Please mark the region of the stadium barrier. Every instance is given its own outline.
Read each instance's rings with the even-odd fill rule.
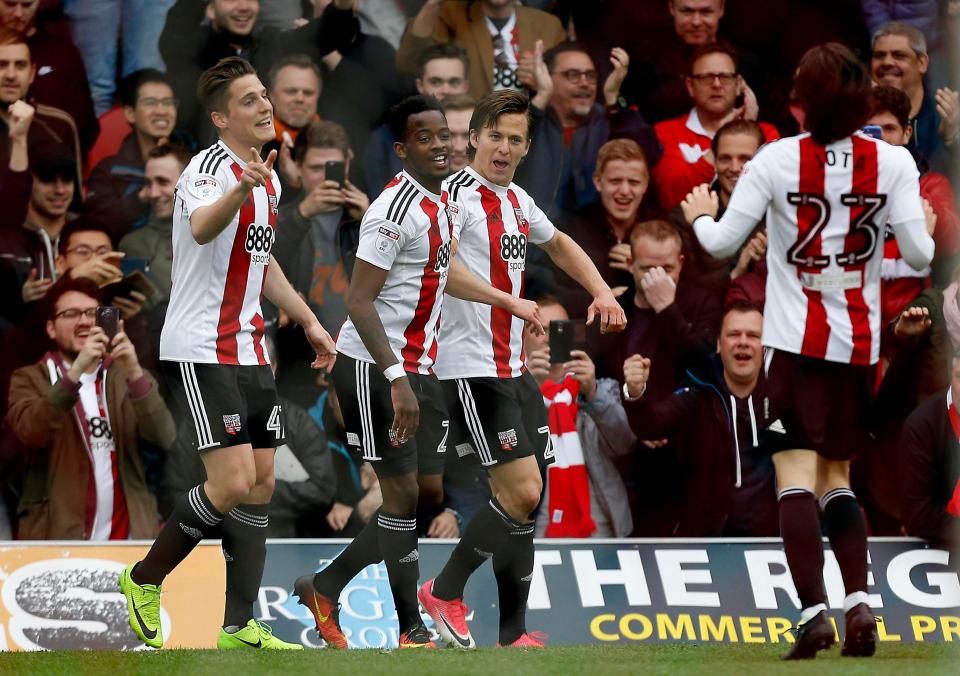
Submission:
[[[780,542],[774,539],[703,540],[538,540],[529,602],[528,627],[548,633],[550,644],[693,642],[785,643],[795,640],[790,628],[797,617],[798,603]],[[123,566],[144,556],[148,543],[135,542],[112,545],[59,542],[18,542],[0,546],[0,650],[131,649],[143,648],[128,627],[125,602],[115,585]],[[870,543],[870,590],[881,642],[938,642],[960,640],[960,577],[951,555],[912,538],[873,538]],[[223,613],[224,564],[217,540],[201,544],[164,584],[162,619],[168,647],[213,648]],[[256,612],[280,637],[318,648],[320,643],[308,612],[291,594],[293,580],[304,572],[321,568],[344,547],[345,540],[271,540]],[[396,617],[384,566],[370,566],[344,590],[340,620],[352,648],[389,648],[397,645]],[[490,565],[484,565],[466,587],[472,630],[480,646],[497,644],[497,593]],[[420,551],[421,581],[436,575],[452,550],[452,541],[422,541]],[[832,620],[842,622],[843,587],[837,562],[828,549],[824,568]]]

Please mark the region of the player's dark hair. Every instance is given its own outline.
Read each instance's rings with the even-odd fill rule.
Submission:
[[[297,53],[284,56],[275,62],[270,69],[268,73],[269,86],[272,87],[276,85],[276,79],[279,71],[287,67],[294,67],[299,69],[312,71],[318,80],[318,84],[322,84],[322,73],[319,67],[308,55],[301,53]]]
[[[429,111],[436,111],[444,114],[440,103],[433,97],[421,95],[414,95],[406,98],[390,108],[388,116],[389,127],[395,141],[401,143],[405,140],[407,129],[407,123],[410,116]]]
[[[720,39],[719,41],[703,44],[697,47],[691,54],[688,64],[688,73],[692,74],[694,66],[700,59],[708,55],[717,53],[724,54],[730,57],[733,62],[735,71],[737,71],[739,64],[739,56],[737,50],[729,43]]]
[[[309,123],[298,135],[292,151],[292,159],[299,164],[304,160],[308,150],[312,148],[342,150],[345,159],[352,156],[349,143],[349,139],[346,131],[340,124],[327,120],[316,120]]]
[[[233,81],[247,75],[256,75],[256,71],[250,63],[239,57],[227,57],[219,61],[213,66],[202,73],[199,79],[197,87],[197,95],[200,102],[208,113],[215,112],[226,112],[227,94],[229,87]]]
[[[461,61],[463,65],[465,77],[469,77],[469,57],[464,49],[452,43],[446,42],[434,44],[420,52],[417,57],[415,66],[417,78],[423,78],[426,69],[426,65],[431,61],[441,59],[457,59]]]
[[[166,74],[158,70],[150,68],[136,70],[122,79],[118,86],[118,95],[122,105],[132,107],[136,105],[141,87],[150,83],[158,83],[167,85],[173,91],[172,85]]]
[[[581,43],[573,41],[564,41],[547,50],[543,55],[544,64],[547,66],[548,70],[552,73],[557,58],[560,54],[570,52],[578,52],[587,55],[592,61],[592,57],[586,47]]]
[[[721,320],[721,324],[728,314],[735,312],[745,313],[752,312],[757,312],[763,315],[763,307],[759,304],[749,300],[743,299],[736,299],[727,304],[724,309],[723,315]]]
[[[82,232],[101,232],[110,240],[112,248],[114,246],[113,239],[106,224],[97,219],[95,216],[89,214],[80,217],[66,224],[60,233],[58,244],[58,252],[64,256],[69,247],[71,238],[76,234]]]
[[[193,156],[193,151],[187,144],[174,141],[156,146],[148,152],[148,159],[162,158],[171,155],[179,162],[182,167],[188,165]]]
[[[27,40],[27,37],[24,33],[7,26],[0,25],[0,46],[6,46],[20,44],[27,45],[29,51],[29,44]]]
[[[41,315],[45,320],[53,320],[57,303],[62,296],[69,292],[78,292],[93,298],[98,305],[102,304],[102,294],[100,289],[94,281],[85,277],[74,277],[66,273],[54,284],[50,288],[42,300]]]
[[[871,80],[866,68],[850,49],[838,43],[832,42],[810,48],[801,58],[794,81],[794,91],[797,102],[805,113],[805,128],[817,143],[825,145],[846,137],[863,126],[870,113]]]
[[[766,136],[758,123],[752,120],[736,119],[722,126],[716,133],[712,141],[711,148],[715,159],[716,158],[721,138],[728,135],[732,135],[741,134],[754,136],[758,143],[758,148],[767,142]]]
[[[527,136],[530,140],[532,125],[532,120],[529,101],[526,96],[516,91],[507,89],[494,92],[480,100],[471,117],[469,128],[471,135],[475,130],[478,134],[485,128],[493,128],[501,116],[507,114],[523,114],[527,120]],[[468,158],[472,160],[476,153],[476,148],[468,141],[467,154]]]
[[[886,112],[892,114],[898,122],[902,128],[906,129],[909,123],[911,104],[909,97],[902,90],[888,86],[879,86],[873,88],[871,95],[871,106],[870,117]]]

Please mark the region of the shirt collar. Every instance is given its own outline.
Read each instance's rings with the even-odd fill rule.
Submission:
[[[712,139],[716,133],[707,131],[703,126],[695,107],[693,107],[688,115],[686,123],[686,127],[697,134],[703,136],[705,136]]]

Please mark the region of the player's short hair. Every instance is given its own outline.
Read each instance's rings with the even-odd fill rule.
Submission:
[[[27,37],[24,33],[7,26],[0,25],[0,46],[5,46],[21,44],[26,45],[29,52],[29,44],[27,40]]]
[[[714,42],[704,44],[697,47],[692,53],[688,62],[688,73],[692,75],[694,66],[700,59],[708,55],[717,53],[724,54],[730,57],[734,65],[735,71],[739,69],[739,55],[736,49],[729,43],[723,40],[719,40]]]
[[[65,274],[55,283],[49,289],[42,300],[41,315],[45,320],[53,320],[57,304],[61,297],[70,292],[77,292],[88,296],[96,301],[98,305],[102,304],[103,297],[100,289],[94,281],[85,277],[74,277],[69,274]]]
[[[442,59],[456,59],[462,61],[465,77],[469,77],[469,58],[465,50],[455,44],[448,42],[434,44],[426,48],[417,56],[416,63],[416,77],[422,79],[427,65],[430,61]]]
[[[167,85],[173,91],[172,85],[166,74],[158,70],[151,68],[145,68],[133,72],[122,79],[118,86],[118,95],[122,105],[132,107],[136,105],[141,87],[149,83],[158,83]]]
[[[544,63],[552,74],[554,66],[559,55],[563,53],[574,52],[578,52],[584,54],[593,60],[591,54],[583,44],[575,41],[564,41],[547,50],[543,55]]]
[[[595,170],[593,176],[599,179],[609,162],[617,160],[626,162],[633,161],[639,161],[644,164],[645,170],[649,173],[649,165],[642,149],[635,140],[624,138],[609,140],[598,151]]]
[[[874,33],[871,39],[871,50],[875,49],[877,41],[882,37],[891,36],[899,36],[907,38],[911,48],[917,56],[927,55],[928,51],[926,39],[923,33],[916,27],[906,23],[893,21],[881,25]]]
[[[870,117],[886,112],[892,114],[896,119],[905,130],[909,123],[911,104],[910,100],[906,93],[897,88],[888,86],[880,86],[872,88]]]
[[[304,160],[309,148],[341,150],[345,159],[352,156],[347,132],[340,124],[327,120],[314,120],[301,130],[296,139],[292,153],[293,160],[299,164]]]
[[[759,303],[744,299],[735,299],[725,306],[721,322],[721,326],[728,314],[735,312],[743,313],[756,312],[763,314],[763,308]]]
[[[312,71],[318,80],[318,83],[322,85],[322,73],[319,67],[308,55],[301,53],[285,55],[273,64],[268,73],[268,86],[272,88],[276,85],[277,74],[284,68],[291,67]]]
[[[501,116],[507,114],[523,114],[527,120],[527,136],[529,142],[532,128],[532,117],[530,111],[530,103],[526,96],[514,90],[504,89],[492,93],[479,101],[471,117],[469,128],[470,132],[477,131],[478,135],[482,129],[494,127]],[[477,149],[468,141],[467,154],[468,158],[473,160]]]
[[[58,251],[60,255],[65,255],[70,246],[70,240],[76,234],[82,232],[99,232],[104,234],[110,241],[112,247],[114,247],[113,239],[106,224],[93,215],[88,214],[80,217],[66,224],[60,234],[58,245]]]
[[[401,143],[405,141],[408,120],[410,116],[429,111],[436,111],[444,114],[441,104],[433,97],[420,94],[407,97],[395,105],[391,107],[388,116],[389,127],[395,141]]]
[[[805,114],[805,126],[816,143],[825,145],[846,137],[863,126],[870,112],[871,79],[864,65],[849,48],[834,41],[810,48],[801,58],[794,81],[794,92],[798,103]]]
[[[227,101],[227,92],[233,81],[248,75],[256,75],[256,70],[249,62],[239,57],[227,57],[219,61],[213,66],[202,73],[199,79],[197,87],[197,97],[208,113],[215,112],[225,112]]]
[[[758,123],[752,120],[736,119],[722,126],[716,133],[711,143],[711,148],[715,159],[717,155],[720,141],[723,136],[739,134],[754,136],[758,143],[758,148],[767,142],[766,136]]]
[[[683,244],[681,235],[676,226],[669,221],[662,219],[654,219],[637,223],[634,227],[630,235],[630,243],[631,249],[635,248],[640,239],[646,237],[658,242],[665,241],[669,239],[673,239],[677,242],[678,248],[682,249]]]
[[[457,111],[472,110],[476,108],[477,100],[468,94],[457,94],[446,97],[440,104],[444,112]]]
[[[153,147],[148,153],[148,160],[170,156],[174,156],[178,163],[183,167],[187,166],[193,157],[193,151],[189,146],[176,140]]]

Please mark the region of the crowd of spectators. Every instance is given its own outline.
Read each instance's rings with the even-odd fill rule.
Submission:
[[[552,359],[546,336],[525,335],[526,365],[541,385],[560,461],[548,470],[536,531],[544,537],[777,536],[774,470],[756,422],[764,391],[762,342],[767,237],[762,221],[742,249],[728,259],[714,259],[700,247],[678,204],[695,185],[710,184],[724,209],[745,166],[762,145],[803,130],[802,112],[792,103],[792,73],[805,49],[830,40],[847,44],[869,65],[875,81],[869,123],[885,142],[908,147],[917,161],[928,226],[938,248],[931,268],[917,273],[904,264],[889,231],[884,242],[882,301],[883,342],[868,436],[852,464],[853,484],[874,535],[912,534],[939,543],[957,542],[960,525],[960,219],[955,191],[960,140],[960,98],[956,92],[960,6],[956,0],[603,0],[579,3],[558,0],[360,0],[279,0],[0,0],[0,509],[0,539],[116,539],[153,537],[181,491],[200,482],[204,466],[178,435],[158,366],[158,345],[171,285],[171,228],[177,179],[193,154],[213,142],[215,131],[196,100],[198,74],[225,56],[242,56],[255,66],[273,101],[278,170],[283,187],[273,254],[326,329],[335,336],[346,315],[345,299],[364,212],[400,167],[384,117],[389,106],[414,92],[438,98],[451,128],[451,170],[466,165],[469,120],[477,100],[500,88],[527,92],[534,117],[532,144],[516,178],[554,222],[587,251],[628,312],[627,331],[610,337],[589,332],[564,360]],[[373,471],[347,449],[336,393],[323,373],[310,369],[311,350],[300,329],[264,301],[270,354],[283,402],[288,441],[278,451],[270,535],[281,537],[352,536],[379,507],[380,493]],[[444,475],[445,511],[420,527],[423,536],[454,538],[490,493],[483,475],[449,457]],[[590,298],[562,271],[528,249],[526,296],[538,301],[545,320],[583,319]],[[116,307],[120,330],[111,340],[95,321],[99,305]]]

